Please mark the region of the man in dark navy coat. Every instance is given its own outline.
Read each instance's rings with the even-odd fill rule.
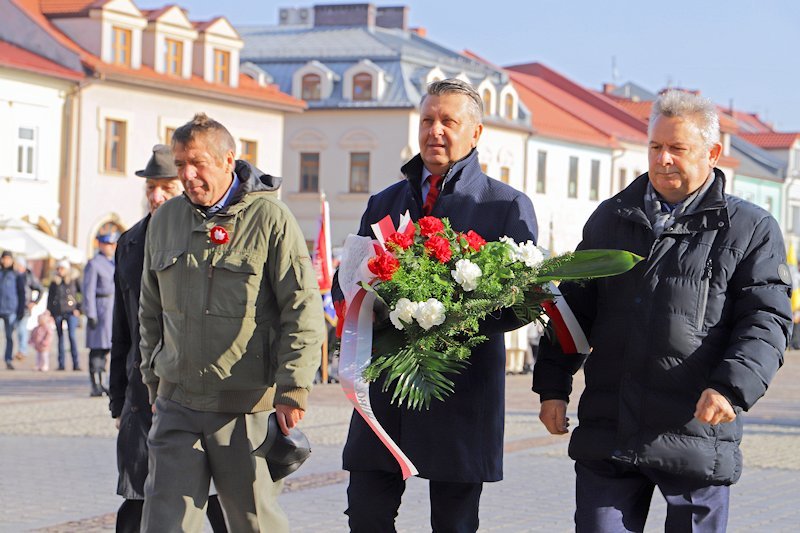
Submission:
[[[489,339],[472,351],[468,366],[454,378],[455,392],[443,402],[433,400],[429,410],[415,411],[390,405],[390,394],[381,392],[382,382],[370,386],[370,399],[378,420],[419,470],[419,476],[430,480],[431,522],[433,531],[474,532],[478,527],[478,509],[483,481],[501,481],[504,418],[505,352],[503,333],[521,325],[510,311],[485,321],[481,329]],[[469,84],[454,78],[431,83],[421,102],[419,130],[420,153],[403,166],[404,180],[371,197],[361,221],[359,235],[374,237],[369,226],[389,214],[397,226],[401,214],[408,210],[413,221],[427,215],[448,217],[455,231],[474,230],[489,242],[508,235],[518,242],[537,241],[537,225],[532,203],[526,195],[499,181],[488,177],[481,170],[476,149],[483,127],[481,98]],[[350,471],[347,512],[351,531],[358,532],[394,532],[394,522],[405,486],[398,464],[358,414],[354,412],[343,454],[344,468]]]
[[[153,147],[153,153],[145,169],[136,171],[136,175],[146,179],[145,190],[149,213],[120,237],[116,251],[115,290],[109,388],[110,410],[119,431],[117,442],[117,458],[119,475],[117,493],[126,499],[117,512],[116,532],[121,533],[139,533],[144,500],[144,485],[148,470],[148,457],[147,436],[152,424],[152,413],[147,389],[143,382],[139,368],[141,361],[138,313],[146,231],[152,214],[165,202],[181,194],[183,190],[170,146],[158,144]],[[227,531],[221,506],[215,494],[209,498],[207,512],[214,533]]]

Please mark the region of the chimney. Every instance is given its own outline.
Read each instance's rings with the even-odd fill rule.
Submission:
[[[422,27],[416,27],[414,28],[410,28],[409,31],[414,33],[418,35],[419,37],[426,38],[427,36],[427,32],[426,28]]]
[[[363,26],[374,27],[376,22],[376,9],[374,5],[369,3],[364,3],[360,4],[341,4],[319,5],[314,5],[314,27],[339,26]]]
[[[616,86],[612,83],[604,83],[602,87],[602,92],[605,94],[611,94],[616,88]]]
[[[377,7],[376,24],[379,27],[385,28],[407,30],[408,28],[408,6],[394,6],[390,7]]]

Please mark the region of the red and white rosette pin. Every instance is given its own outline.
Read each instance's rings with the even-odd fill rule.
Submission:
[[[224,227],[217,225],[212,228],[210,232],[210,239],[213,244],[219,245],[224,244],[228,242],[230,238],[228,231]]]

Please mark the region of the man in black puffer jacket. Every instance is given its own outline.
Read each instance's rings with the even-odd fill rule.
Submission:
[[[646,258],[633,269],[621,276],[596,280],[585,284],[563,283],[560,289],[586,333],[593,351],[586,357],[564,354],[555,343],[543,338],[535,367],[533,387],[542,400],[540,418],[551,434],[567,433],[566,408],[574,373],[585,360],[586,387],[578,407],[579,424],[572,436],[568,453],[576,462],[576,531],[643,531],[654,486],[658,486],[668,503],[666,531],[725,531],[730,487],[741,475],[742,410],[748,410],[762,396],[781,364],[791,324],[789,270],[785,263],[785,248],[777,222],[764,209],[724,193],[725,174],[714,168],[722,150],[715,107],[708,100],[680,91],[667,91],[654,103],[649,129],[649,171],[617,195],[601,204],[586,224],[580,249],[626,249]]]

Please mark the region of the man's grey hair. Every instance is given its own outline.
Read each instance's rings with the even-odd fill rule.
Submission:
[[[471,84],[456,78],[450,78],[430,83],[427,87],[427,92],[422,97],[420,104],[421,108],[427,96],[440,96],[446,94],[461,94],[467,96],[469,100],[470,113],[476,124],[482,123],[483,113],[483,102],[481,97]]]
[[[660,116],[671,117],[690,118],[694,120],[700,130],[701,136],[707,148],[720,142],[719,118],[714,104],[707,98],[681,90],[672,89],[662,93],[654,103],[652,109],[648,129],[648,137],[652,134],[653,123]]]
[[[172,141],[172,148],[174,149],[177,143],[185,145],[196,140],[197,136],[203,136],[207,144],[207,148],[209,152],[220,160],[223,160],[228,151],[235,151],[235,142],[229,131],[220,123],[209,117],[204,113],[196,113],[192,120],[179,127],[173,132]]]

